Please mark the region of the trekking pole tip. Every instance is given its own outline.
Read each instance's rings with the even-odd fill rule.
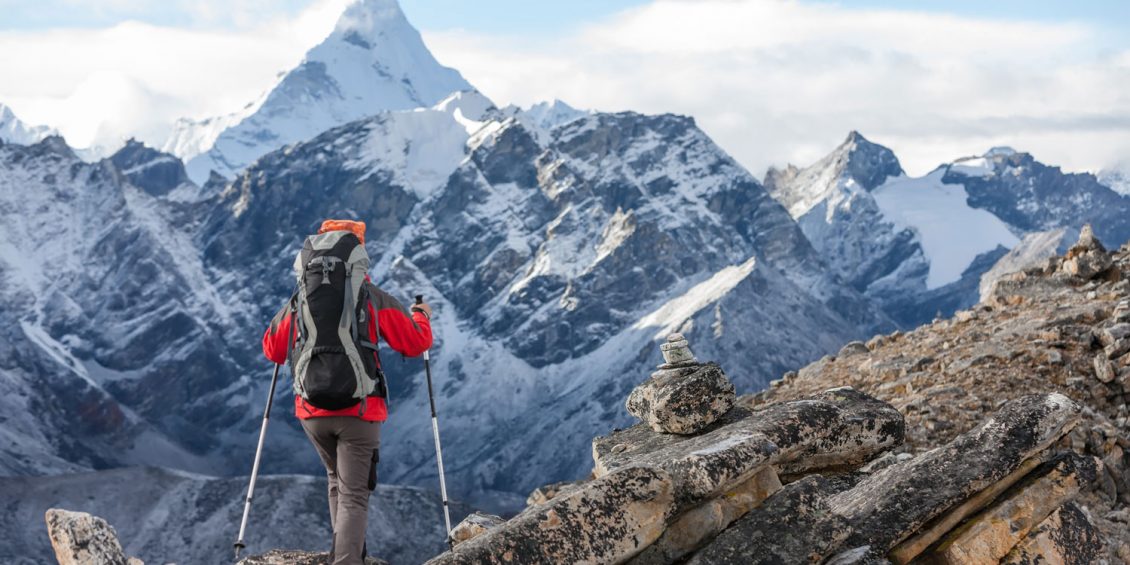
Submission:
[[[241,539],[234,544],[234,548],[235,560],[238,561],[240,556],[241,550],[245,548],[245,546]]]

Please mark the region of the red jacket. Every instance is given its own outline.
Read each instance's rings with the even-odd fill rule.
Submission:
[[[409,313],[399,301],[377,288],[374,298],[369,305],[368,329],[370,342],[377,343],[378,333],[393,350],[410,357],[417,357],[432,346],[432,334],[428,317],[421,312]],[[291,314],[287,304],[272,320],[263,337],[263,352],[268,359],[277,364],[285,363],[292,344],[287,342],[291,332]],[[311,405],[296,394],[295,399],[295,412],[299,419],[328,416],[359,416],[361,405],[335,411],[320,409]],[[371,396],[366,399],[365,410],[362,419],[368,421],[385,421],[387,417],[387,406],[384,398]]]

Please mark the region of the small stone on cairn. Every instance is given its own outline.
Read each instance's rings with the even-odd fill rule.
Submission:
[[[730,410],[736,401],[735,388],[716,363],[700,363],[691,351],[688,342],[682,334],[674,333],[660,347],[665,363],[661,364],[649,379],[635,388],[626,402],[627,410],[657,432],[687,435],[698,433]]]

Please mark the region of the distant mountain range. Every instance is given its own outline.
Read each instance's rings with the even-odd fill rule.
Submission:
[[[520,499],[541,480],[578,478],[589,473],[589,438],[629,423],[621,399],[661,361],[655,344],[672,330],[686,333],[699,359],[719,361],[742,393],[752,391],[854,339],[908,327],[972,304],[993,265],[1020,266],[1088,221],[1109,246],[1130,240],[1130,198],[1089,174],[1068,174],[1008,148],[947,162],[923,177],[909,177],[892,152],[855,132],[815,165],[771,170],[761,182],[726,154],[687,116],[578,111],[561,102],[501,109],[453,71],[436,63],[393,0],[363,0],[347,10],[333,33],[259,102],[232,116],[183,125],[164,152],[133,142],[101,162],[85,162],[51,131],[27,129],[0,109],[0,419],[0,475],[39,475],[137,465],[158,465],[216,475],[247,472],[271,369],[257,345],[267,320],[292,289],[291,261],[303,238],[328,216],[367,221],[373,279],[402,300],[423,292],[436,309],[435,375],[450,490],[458,497],[499,507]],[[381,460],[384,481],[432,488],[436,481],[421,363],[384,354],[394,391]],[[272,428],[264,461],[269,472],[318,473],[319,464],[289,415]],[[281,411],[291,393],[285,385],[277,394]]]

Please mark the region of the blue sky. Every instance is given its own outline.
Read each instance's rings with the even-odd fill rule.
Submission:
[[[579,0],[534,2],[519,0],[403,0],[400,4],[412,22],[422,29],[443,29],[458,28],[487,33],[512,33],[517,30],[533,32],[558,32],[608,15],[629,7],[647,3],[643,0]],[[145,0],[0,0],[0,29],[27,30],[66,27],[90,28],[107,26],[129,19],[165,26],[233,26],[239,23],[202,13],[198,8],[208,1]],[[268,2],[258,2],[253,6],[263,15],[294,15],[311,4],[313,0],[272,0]]]
[[[1073,171],[1130,164],[1130,0],[542,0],[400,0],[403,9],[440,62],[455,68],[500,106],[560,99],[583,109],[689,114],[727,150],[757,175],[768,166],[809,163],[825,154],[853,128],[894,149],[909,172],[924,173],[943,160],[982,152],[995,145],[1011,145]],[[348,0],[0,0],[0,100],[27,122],[58,127],[77,147],[133,136],[159,146],[177,117],[201,118],[230,113],[256,98],[328,33]]]
[[[460,28],[475,32],[508,34],[518,32],[559,33],[632,7],[647,4],[648,0],[580,0],[532,2],[528,0],[401,0],[402,7],[414,24],[423,29],[438,30]],[[130,19],[158,25],[177,26],[214,26],[237,25],[233,21],[218,17],[203,16],[194,6],[208,4],[206,0],[0,0],[0,29],[27,30],[66,27],[103,27]],[[1019,19],[1050,22],[1078,21],[1090,23],[1115,31],[1120,41],[1130,42],[1130,35],[1125,28],[1130,19],[1130,2],[1118,0],[842,0],[821,2],[851,8],[877,8],[952,14],[1013,20]],[[313,0],[253,0],[253,6],[263,15],[294,15],[311,4]]]

